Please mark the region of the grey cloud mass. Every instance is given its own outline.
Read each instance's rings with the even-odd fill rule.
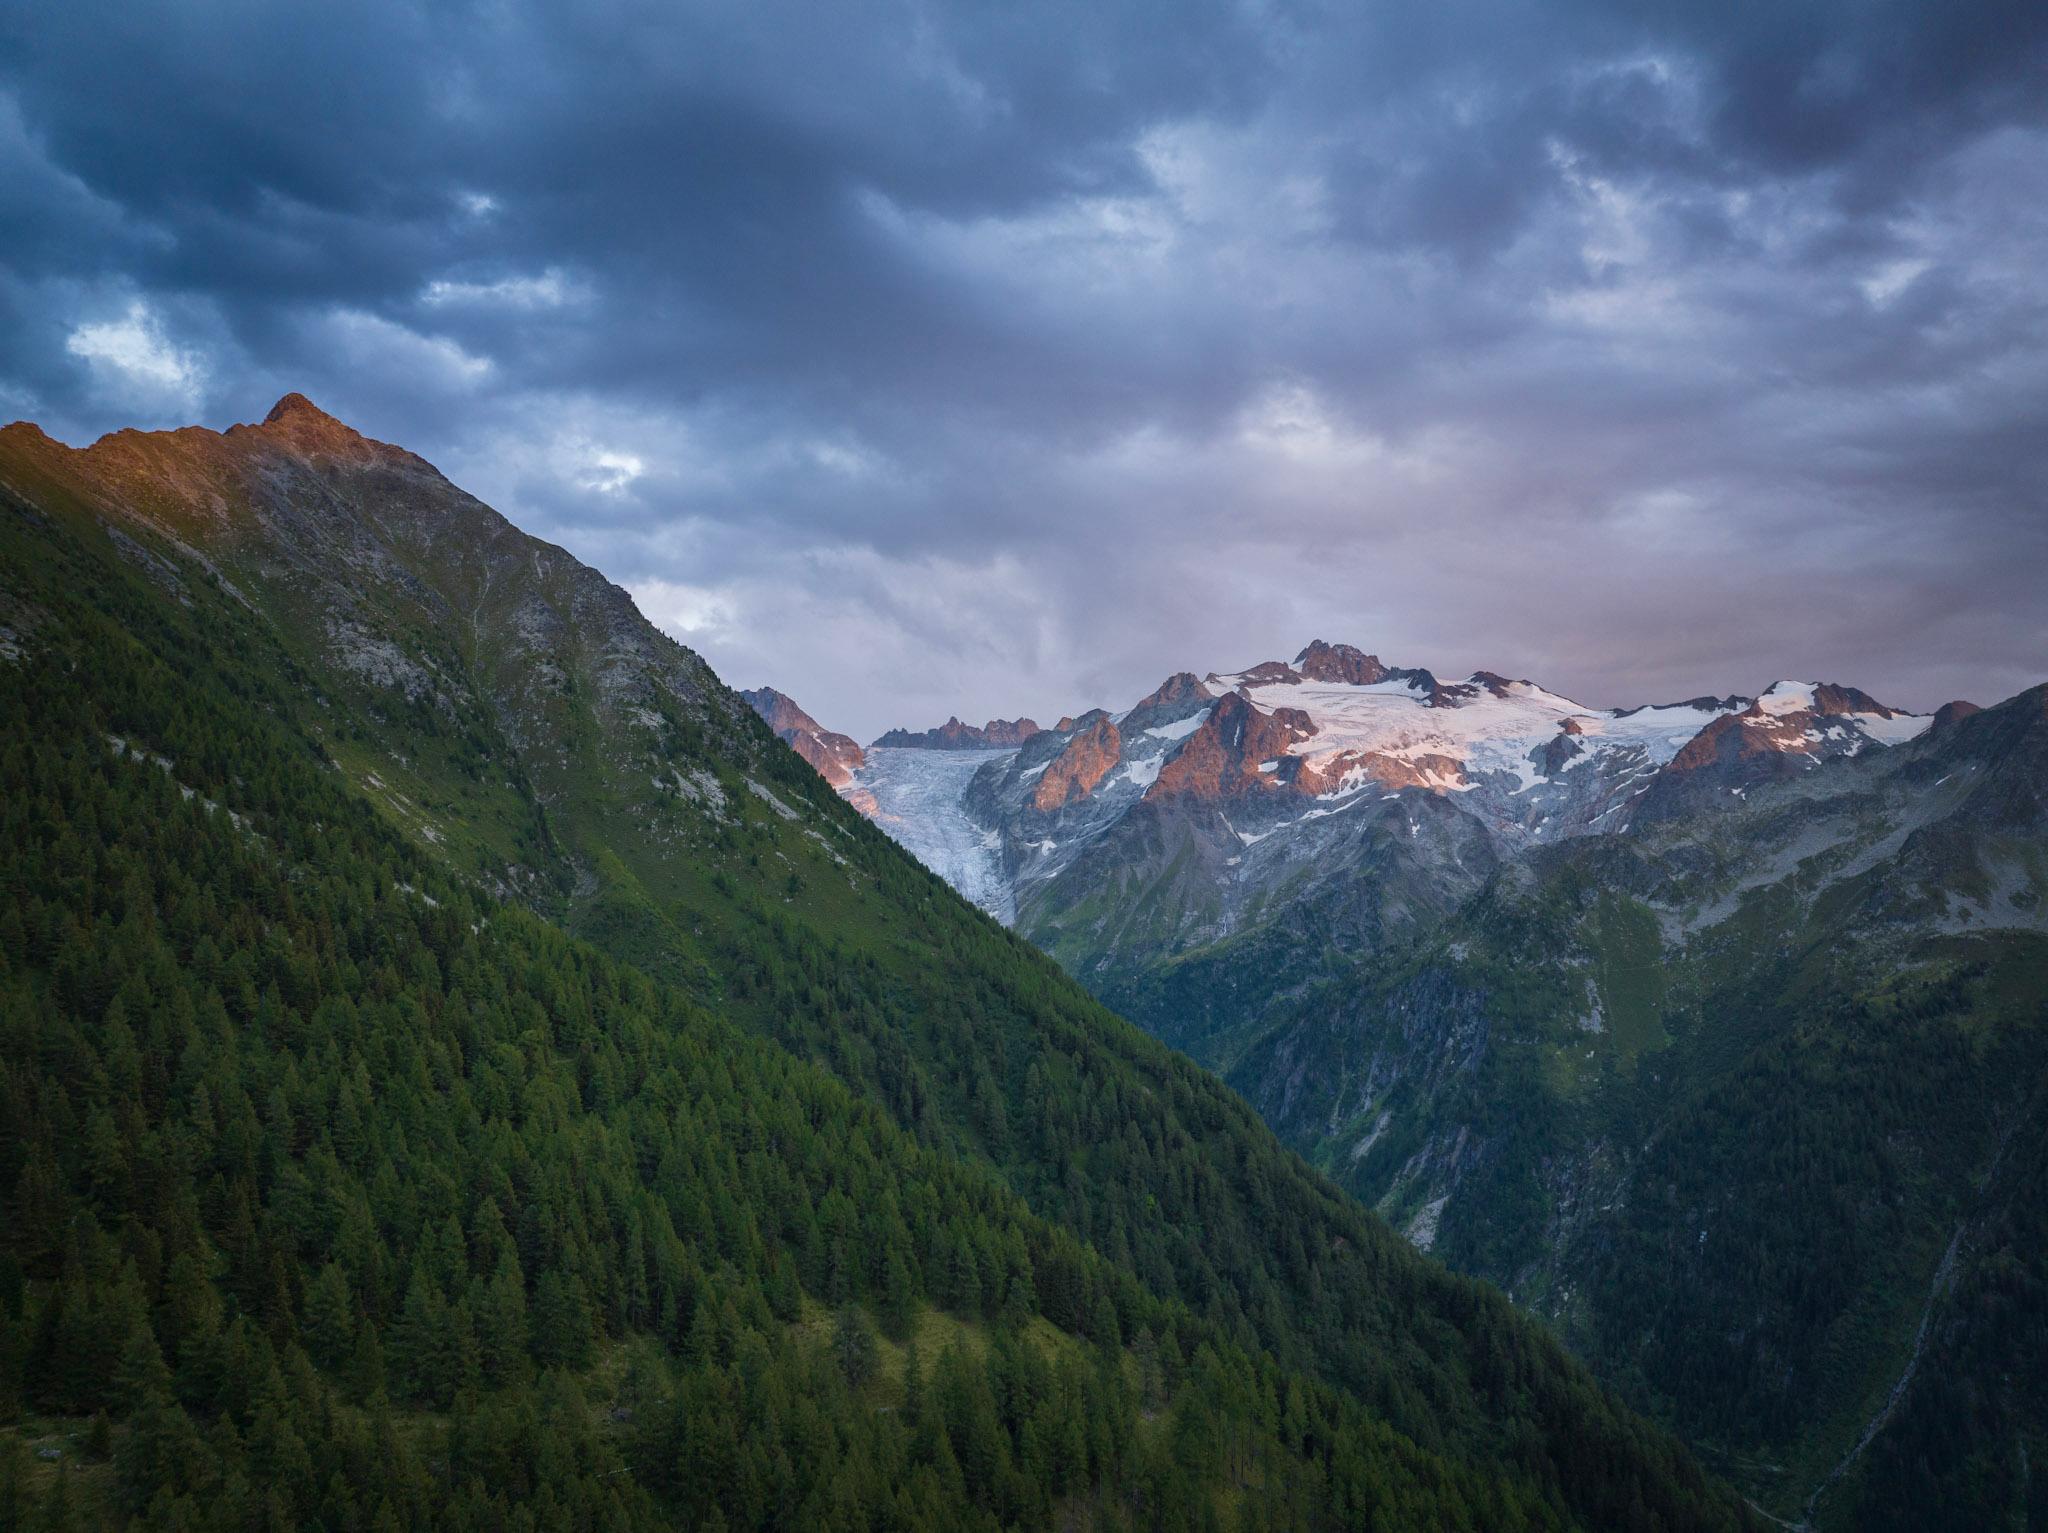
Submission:
[[[1239,666],[1328,636],[1448,673],[1506,670],[1602,704],[1759,688],[1779,675],[1850,681],[1905,707],[2005,696],[2048,673],[2048,10],[2035,0],[1755,0],[1440,4],[645,4],[624,0],[276,7],[249,0],[32,0],[0,10],[0,410],[78,442],[119,426],[250,420],[288,388],[426,457],[529,529],[594,562],[738,686],[772,682],[845,731],[1129,702],[1172,669]]]

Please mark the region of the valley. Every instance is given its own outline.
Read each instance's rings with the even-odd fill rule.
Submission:
[[[2048,1106],[2047,687],[1987,709],[1960,702],[1916,716],[1849,686],[1778,681],[1756,693],[1602,710],[1486,672],[1454,684],[1319,640],[1288,662],[1174,678],[1127,710],[1082,715],[980,764],[956,802],[925,811],[895,808],[887,778],[867,792],[896,823],[930,812],[1000,848],[1016,925],[1117,1010],[1224,1075],[1289,1143],[1433,1254],[1493,1282],[1546,1319],[1636,1403],[1673,1424],[1774,1515],[1831,1526],[1888,1525],[1900,1457],[1927,1452],[1916,1401],[1970,1391],[1979,1431],[1968,1471],[1990,1509],[2027,1496],[2044,1403],[2027,1370],[1934,1380],[1911,1362],[1946,1325],[1952,1347],[1988,1321],[1957,1297],[1959,1271],[2005,1272],[2036,1317],[2045,1252],[1984,1222],[2009,1139],[2032,1143]],[[1080,756],[1089,766],[1054,800],[1034,786]]]

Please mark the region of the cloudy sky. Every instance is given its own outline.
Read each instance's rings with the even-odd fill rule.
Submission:
[[[594,562],[737,685],[771,682],[864,739],[891,724],[1126,704],[1172,669],[1240,666],[1327,636],[1457,676],[1483,665],[1609,704],[1760,687],[1779,674],[1854,682],[1907,707],[2002,696],[2048,676],[2048,14],[2038,0],[1443,0],[1439,3],[653,3],[577,0],[283,6],[256,0],[32,0],[0,9],[0,410],[80,443],[114,427],[255,419],[286,389],[423,454],[527,528]]]

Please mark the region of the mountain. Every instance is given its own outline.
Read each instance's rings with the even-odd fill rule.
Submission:
[[[769,687],[741,691],[740,696],[762,717],[772,731],[834,786],[841,789],[850,783],[854,773],[864,764],[865,756],[858,744],[848,736],[825,730],[789,697]]]
[[[2032,1473],[2048,1421],[2048,1249],[2032,1216],[2048,1112],[2048,853],[2042,688],[1984,710],[1962,702],[1914,716],[1842,684],[1779,681],[1758,693],[1617,710],[1586,707],[1532,683],[1483,672],[1456,683],[1320,641],[1294,658],[1232,673],[1178,674],[1136,704],[984,759],[935,815],[985,900],[1125,1015],[1225,1074],[1287,1141],[1428,1249],[1548,1317],[1599,1371],[1780,1515],[1830,1526],[1994,1526],[2043,1519]],[[934,832],[880,821],[914,848]],[[881,813],[905,811],[876,781]]]
[[[117,434],[77,451],[17,424],[0,442],[0,1188],[0,1507],[45,1525],[235,1526],[1728,1528],[1757,1525],[1740,1503],[1493,1292],[1424,1258],[1289,1151],[1222,1084],[1092,1002],[1048,961],[954,896],[845,804],[744,702],[593,570],[519,531],[410,453],[366,439],[294,395],[254,427]]]
[[[862,806],[969,897],[1084,969],[1129,944],[1151,952],[1217,940],[1268,903],[1274,890],[1336,870],[1346,879],[1361,856],[1390,865],[1357,913],[1357,935],[1378,941],[1378,923],[1467,893],[1497,860],[1538,843],[1614,829],[1717,792],[1736,792],[1769,770],[1794,771],[1865,747],[1909,738],[1930,720],[1888,709],[1852,689],[1780,683],[1761,697],[1698,698],[1663,706],[1603,710],[1487,672],[1446,684],[1426,670],[1393,668],[1354,647],[1317,640],[1289,662],[1271,661],[1238,673],[1178,674],[1118,715],[1094,710],[972,765],[880,756],[882,750],[930,749],[885,735],[851,786]],[[1369,847],[1393,823],[1408,845]]]
[[[944,725],[915,733],[899,727],[888,731],[874,742],[875,747],[951,750],[975,750],[1012,747],[1022,744],[1040,731],[1036,722],[1026,716],[1011,720],[992,719],[982,726],[966,725],[956,717],[950,716]]]

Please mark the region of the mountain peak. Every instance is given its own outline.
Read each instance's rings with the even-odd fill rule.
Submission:
[[[1388,672],[1377,656],[1367,654],[1348,644],[1332,644],[1317,638],[1295,657],[1293,664],[1300,676],[1313,681],[1348,683],[1354,685],[1371,685],[1385,678]]]
[[[1820,683],[1779,680],[1766,689],[1752,705],[1752,711],[1766,715],[1782,715],[1795,712],[1811,713],[1818,716],[1873,715],[1886,720],[1898,715],[1896,710],[1888,707],[1858,688],[1832,682]]]
[[[281,397],[258,426],[230,428],[230,435],[243,430],[253,431],[273,444],[282,444],[304,455],[326,455],[351,459],[407,457],[402,450],[374,441],[317,406],[304,395],[294,390]]]
[[[767,686],[741,691],[739,695],[760,715],[774,733],[836,788],[845,788],[852,780],[853,773],[864,764],[865,756],[859,745],[849,737],[824,728],[788,695]]]
[[[282,396],[265,416],[263,424],[268,425],[291,419],[302,419],[325,424],[340,425],[341,423],[315,405],[303,394],[293,391]]]

